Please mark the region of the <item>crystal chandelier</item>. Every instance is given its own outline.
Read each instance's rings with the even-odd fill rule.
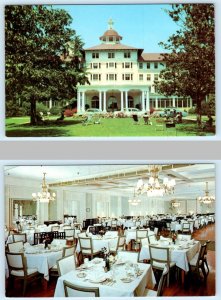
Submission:
[[[135,193],[135,189],[134,188],[134,193],[133,198],[128,200],[128,203],[134,206],[136,206],[141,203],[141,202],[140,198],[139,200]]]
[[[142,179],[139,179],[137,183],[136,189],[136,193],[138,194],[142,194],[146,192],[148,197],[156,197],[161,196],[161,197],[165,194],[173,194],[174,192],[175,187],[176,183],[174,179],[169,180],[166,176],[163,180],[163,182],[164,183],[160,184],[159,179],[159,172],[162,171],[162,166],[158,165],[151,165],[148,167],[150,176],[149,181],[145,184]]]
[[[48,185],[46,184],[45,177],[46,173],[43,173],[42,190],[41,192],[36,193],[32,193],[32,197],[34,201],[40,201],[38,202],[48,203],[50,201],[54,201],[56,197],[56,194],[54,193],[51,194],[48,190]]]
[[[181,203],[176,201],[175,199],[173,200],[171,200],[171,204],[172,208],[176,208],[180,207]]]
[[[203,196],[199,196],[198,199],[199,202],[205,204],[210,204],[214,202],[215,202],[215,196],[209,196],[208,183],[207,181],[206,184],[205,195]]]

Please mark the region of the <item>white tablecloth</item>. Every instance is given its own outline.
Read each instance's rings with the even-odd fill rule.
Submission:
[[[47,280],[49,280],[49,269],[55,265],[57,260],[61,258],[62,258],[62,251],[56,251],[58,252],[53,252],[38,254],[25,254],[26,259],[28,268],[37,268],[39,273],[40,273],[44,274],[44,278]]]
[[[43,253],[29,254],[25,253],[26,260],[27,264],[27,268],[37,268],[38,272],[42,274],[44,274],[44,278],[47,280],[49,280],[49,269],[55,265],[57,260],[61,258],[62,258],[62,250],[60,251]],[[7,260],[5,265],[6,273],[7,278],[8,276],[8,271]]]
[[[93,283],[89,280],[85,280],[85,278],[78,278],[79,271],[77,270],[72,271],[58,278],[56,287],[54,297],[65,297],[64,292],[63,281],[65,280],[80,286],[87,287],[99,287],[100,297],[127,297],[142,296],[147,285],[151,288],[153,288],[156,282],[151,266],[148,264],[138,264],[139,268],[143,270],[143,274],[138,277],[133,278],[132,282],[128,283],[123,283],[121,280],[122,277],[126,277],[125,265],[121,265],[114,267],[114,273],[111,271],[105,273],[101,262],[101,266],[95,265],[90,270],[86,270],[87,276],[86,278],[94,278],[95,273],[97,277],[100,276],[106,276],[109,278],[113,278],[113,273],[116,281],[113,285],[107,285],[99,283]]]
[[[196,241],[194,245],[190,246],[191,247],[187,249],[183,249],[181,250],[177,248],[180,246],[176,245],[172,245],[171,247],[175,249],[171,250],[171,261],[175,262],[177,266],[187,272],[189,271],[189,267],[188,263],[194,256],[199,250],[200,246],[200,242]],[[141,261],[145,259],[150,260],[149,245],[143,245],[140,252],[140,259]],[[158,243],[159,246],[164,247],[163,244]]]

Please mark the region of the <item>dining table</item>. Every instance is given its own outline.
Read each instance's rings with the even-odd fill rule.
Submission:
[[[168,239],[162,239],[164,240],[159,240],[151,245],[164,248],[169,248],[170,252],[170,260],[171,262],[175,262],[176,266],[188,273],[189,270],[189,262],[195,255],[199,250],[200,248],[200,243],[199,241],[191,240],[190,241],[184,240],[177,240],[176,244],[174,244]],[[146,260],[150,260],[149,244],[146,244],[141,247],[140,255],[140,259],[141,261]]]
[[[142,296],[144,293],[146,287],[153,289],[156,283],[155,277],[150,264],[137,263],[133,263],[127,260],[119,260],[114,263],[109,271],[105,272],[104,264],[104,260],[100,258],[96,258],[86,264],[81,265],[78,269],[73,270],[58,278],[55,290],[54,297],[65,297],[64,290],[63,281],[65,280],[76,285],[83,287],[98,287],[99,289],[100,297],[129,297]]]
[[[58,259],[62,258],[63,248],[62,246],[52,245],[48,246],[51,248],[47,249],[46,250],[44,244],[40,244],[33,246],[32,246],[27,243],[25,244],[24,245],[24,249],[20,250],[24,253],[25,259],[26,257],[27,268],[35,268],[39,271],[38,272],[44,275],[44,279],[48,281],[49,279],[49,271],[56,263]],[[7,261],[6,264],[6,276],[8,276],[8,272]]]

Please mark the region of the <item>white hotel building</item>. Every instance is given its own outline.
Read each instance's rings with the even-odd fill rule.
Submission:
[[[85,111],[85,104],[91,108],[98,108],[104,112],[116,110],[126,110],[130,107],[138,107],[143,111],[149,111],[151,107],[157,109],[159,108],[172,107],[187,108],[192,107],[192,99],[187,99],[179,98],[175,96],[168,97],[158,94],[154,86],[154,81],[158,80],[160,71],[166,66],[162,56],[158,53],[144,53],[143,49],[125,45],[121,43],[122,37],[112,27],[113,23],[111,19],[108,23],[110,28],[100,37],[101,44],[88,48],[84,50],[84,58],[90,84],[78,85],[77,104],[77,109],[79,114]]]

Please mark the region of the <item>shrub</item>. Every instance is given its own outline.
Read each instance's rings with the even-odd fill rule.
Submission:
[[[196,107],[193,107],[189,109],[188,112],[190,114],[195,114],[196,112]]]
[[[64,112],[64,116],[67,117],[72,117],[74,113],[74,110],[68,109],[67,108]]]
[[[53,115],[60,115],[62,111],[62,108],[60,107],[55,107],[57,106],[53,107],[50,109],[50,113]]]
[[[47,114],[47,113],[49,110],[49,108],[45,105],[42,103],[37,102],[36,105],[36,112],[38,113],[43,112],[43,114]]]

